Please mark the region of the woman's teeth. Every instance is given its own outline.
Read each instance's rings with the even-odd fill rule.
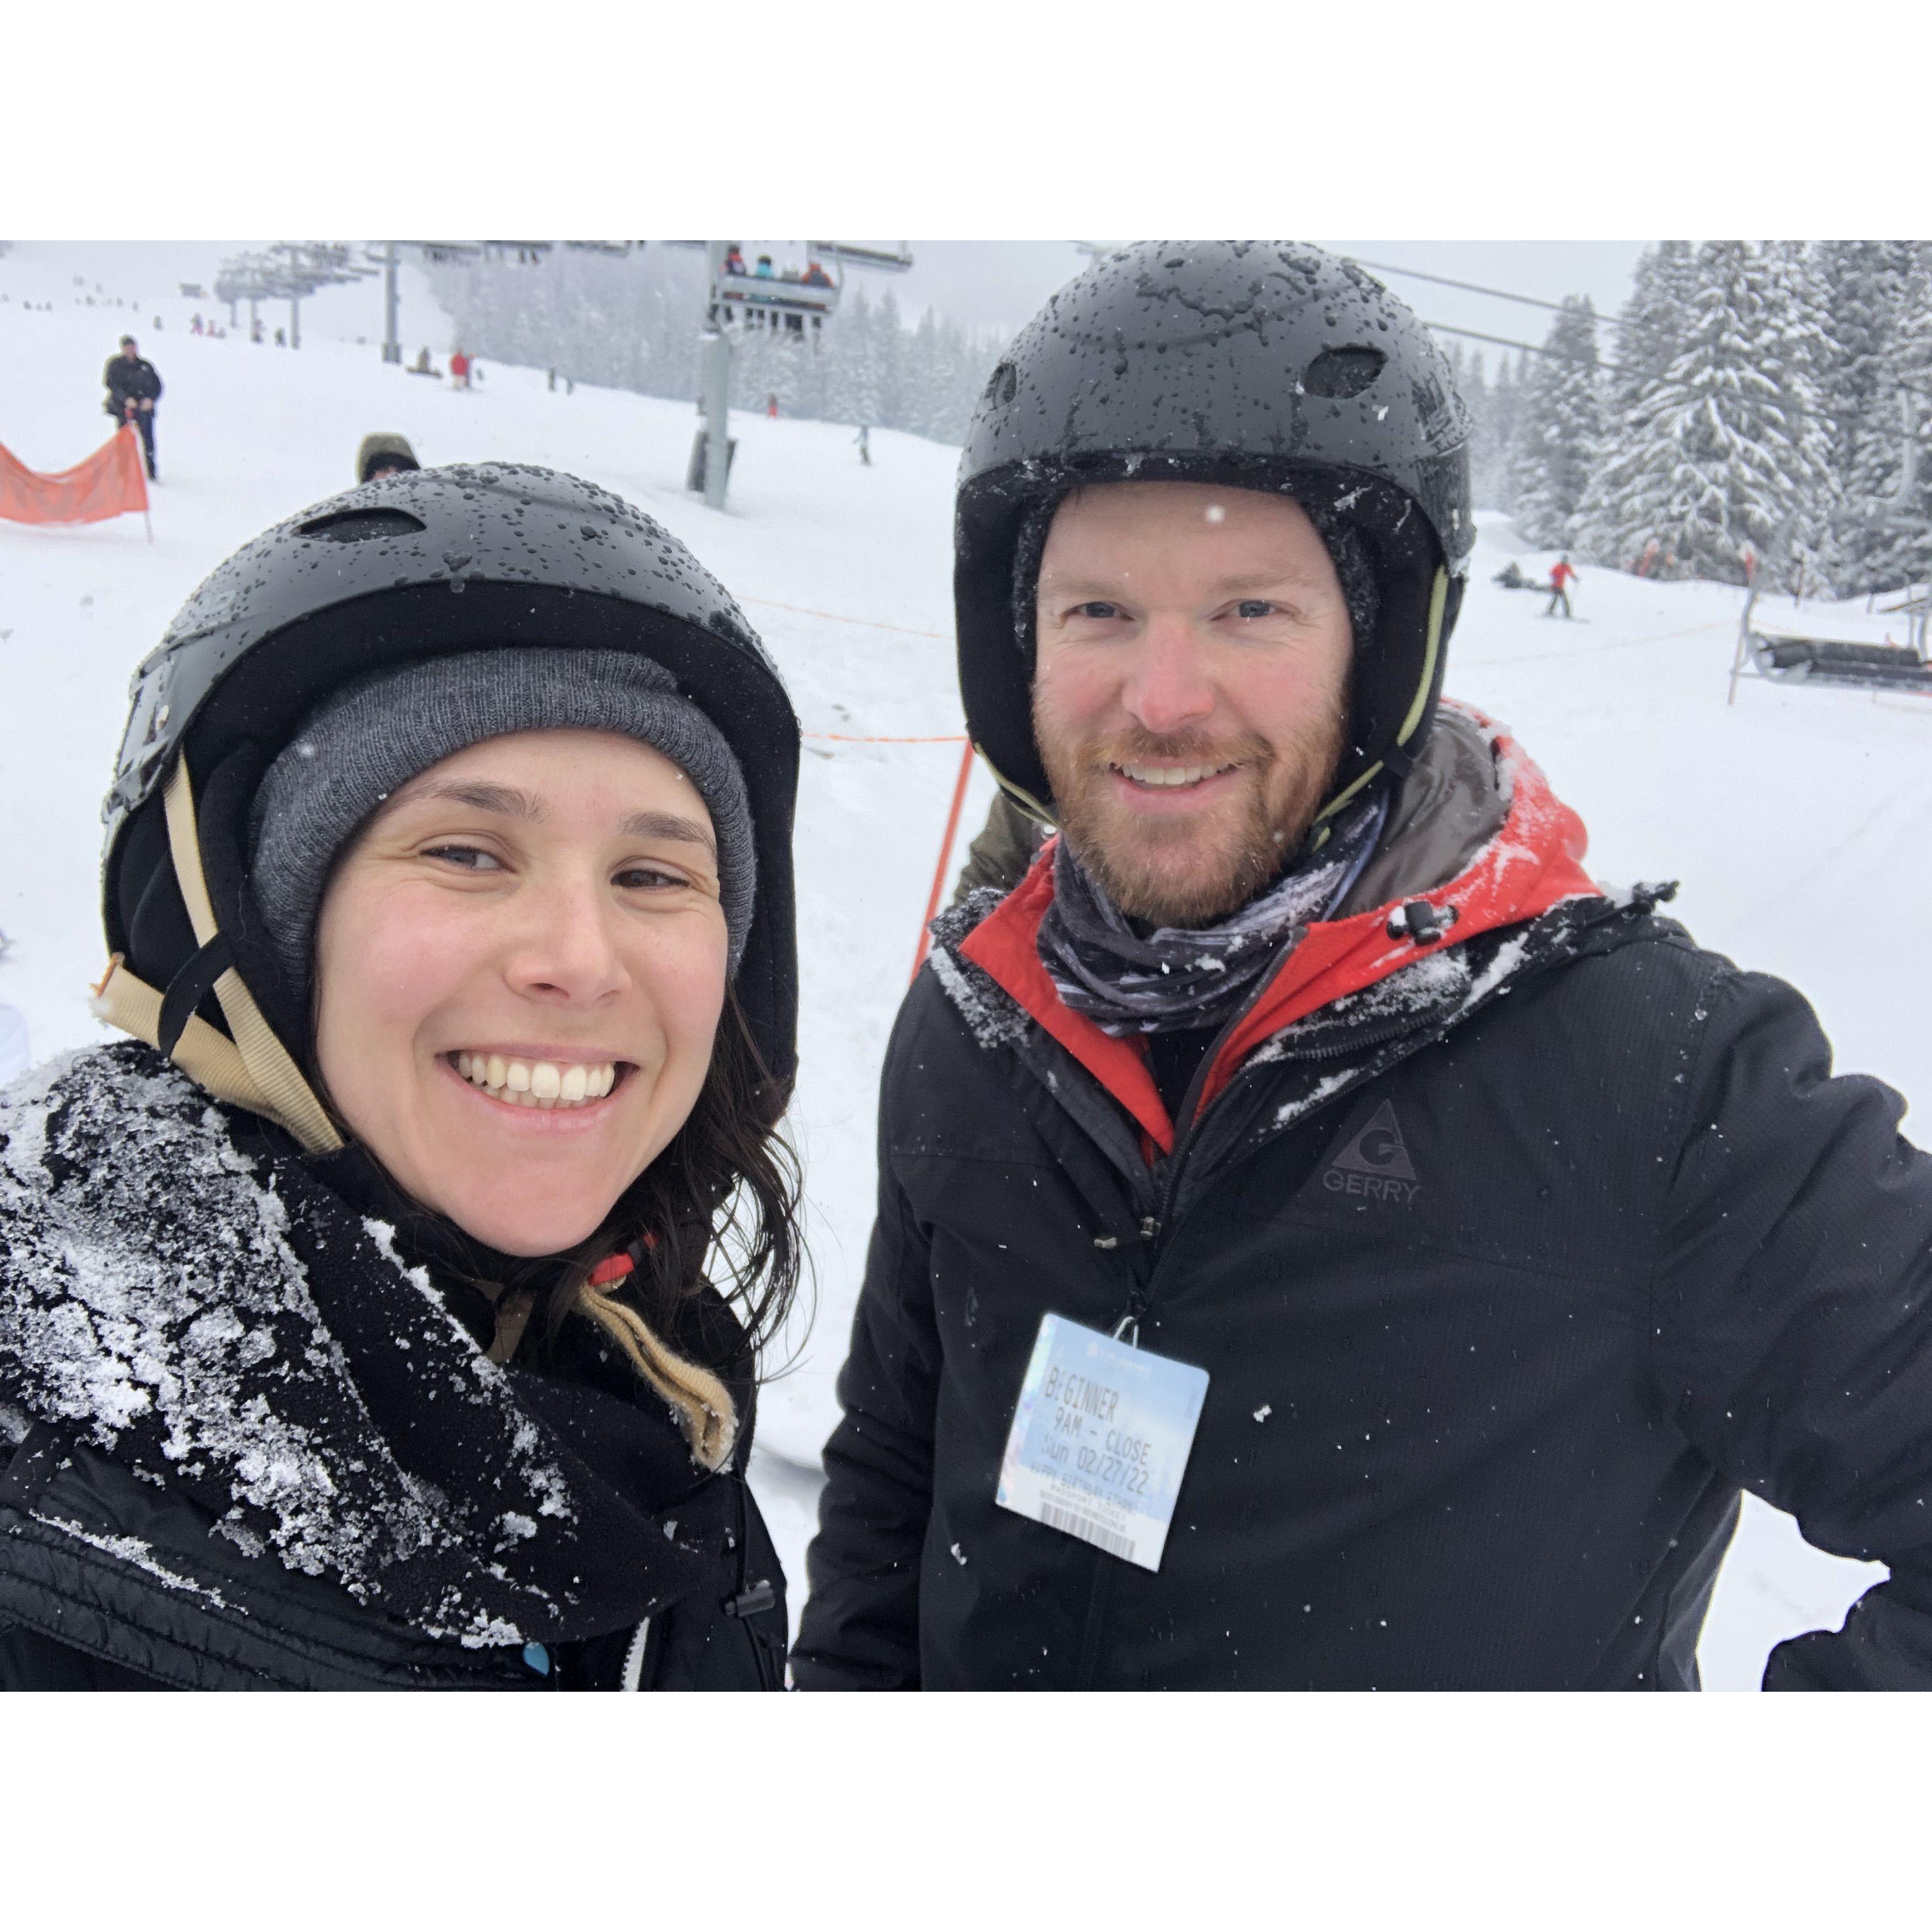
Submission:
[[[495,1054],[460,1052],[452,1056],[460,1076],[506,1104],[548,1109],[580,1107],[610,1094],[616,1082],[616,1066],[614,1063],[562,1064],[547,1060],[524,1060]]]

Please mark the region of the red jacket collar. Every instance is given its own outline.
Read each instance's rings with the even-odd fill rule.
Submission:
[[[1199,1109],[1204,1112],[1254,1049],[1294,1022],[1376,982],[1424,954],[1534,917],[1571,897],[1598,895],[1600,889],[1581,868],[1588,836],[1579,816],[1555,796],[1539,768],[1498,728],[1473,713],[1490,733],[1501,775],[1511,791],[1504,824],[1460,876],[1418,897],[1436,908],[1454,908],[1454,924],[1431,944],[1390,937],[1389,924],[1396,901],[1344,920],[1316,922],[1222,1045],[1202,1088]],[[1065,1005],[1038,955],[1036,932],[1053,897],[1053,840],[1047,842],[1022,881],[964,940],[959,951],[994,980],[1120,1103],[1160,1152],[1172,1152],[1175,1128],[1154,1085],[1139,1038],[1115,1038]]]

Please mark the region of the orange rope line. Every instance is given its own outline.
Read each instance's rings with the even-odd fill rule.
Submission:
[[[946,642],[952,641],[951,634],[938,633],[794,605],[770,598],[747,596],[742,601],[829,620]]]
[[[806,738],[840,742],[884,744],[955,744],[966,742],[965,734],[932,736],[872,736],[809,731],[801,734]]]

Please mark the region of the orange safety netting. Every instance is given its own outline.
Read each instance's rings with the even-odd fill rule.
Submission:
[[[136,431],[130,424],[118,430],[110,440],[77,466],[58,473],[33,472],[0,445],[0,518],[31,524],[76,524],[103,520],[128,512],[146,512],[148,503],[142,455]]]

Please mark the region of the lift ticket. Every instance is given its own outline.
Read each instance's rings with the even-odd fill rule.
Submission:
[[[1152,1571],[1159,1568],[1209,1380],[1207,1371],[1160,1357],[1050,1313],[1042,1318],[1004,1453],[996,1498],[999,1504]]]

